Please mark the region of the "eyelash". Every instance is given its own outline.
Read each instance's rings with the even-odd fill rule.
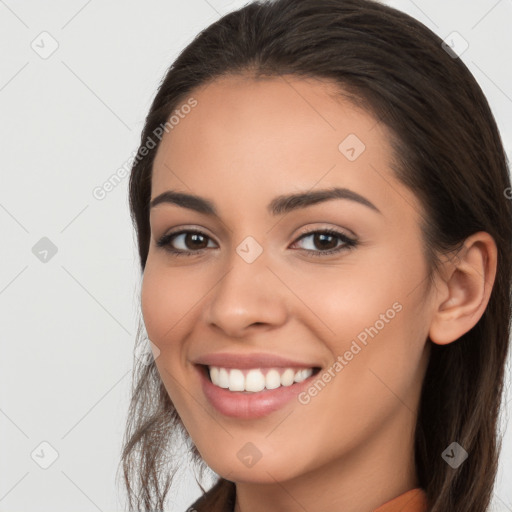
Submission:
[[[296,242],[315,234],[329,234],[327,235],[338,237],[344,244],[334,249],[315,251],[304,249],[312,257],[323,257],[344,251],[349,251],[353,249],[358,245],[358,241],[349,237],[342,233],[331,229],[322,229],[320,230],[313,230],[302,234],[296,241]],[[198,230],[190,229],[169,233],[161,237],[157,242],[157,247],[163,247],[169,252],[175,256],[179,257],[184,256],[192,256],[200,254],[207,249],[204,248],[194,251],[187,251],[174,249],[171,245],[172,239],[182,234],[187,234],[192,233],[201,235],[209,239],[211,239],[208,235]]]

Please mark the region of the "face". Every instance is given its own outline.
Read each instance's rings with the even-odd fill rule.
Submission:
[[[425,293],[427,271],[419,225],[421,208],[417,198],[394,178],[391,168],[391,151],[386,129],[371,116],[337,95],[334,86],[322,81],[293,78],[258,81],[242,77],[229,77],[215,81],[191,94],[198,103],[163,138],[154,162],[151,199],[160,198],[150,212],[151,240],[142,286],[142,311],[149,338],[160,351],[155,363],[170,397],[192,439],[205,461],[216,473],[236,482],[269,482],[289,480],[343,463],[346,469],[367,449],[398,450],[405,436],[412,435],[421,385],[428,357],[426,342],[430,320],[429,297]],[[223,369],[213,370],[216,386],[208,378],[208,365]],[[173,195],[168,192],[197,196],[195,200]]]

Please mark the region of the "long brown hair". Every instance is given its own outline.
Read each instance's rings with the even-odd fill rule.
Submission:
[[[129,187],[131,215],[136,229],[141,268],[145,268],[150,238],[149,211],[152,165],[161,138],[155,136],[179,107],[189,100],[196,88],[224,75],[241,74],[255,78],[290,75],[326,79],[338,85],[341,93],[381,121],[390,130],[396,177],[417,195],[426,213],[421,226],[431,278],[439,267],[439,256],[460,246],[465,238],[478,231],[487,231],[495,240],[498,251],[497,275],[487,308],[478,323],[458,340],[443,347],[433,343],[419,407],[415,439],[416,467],[420,485],[426,491],[431,512],[481,512],[488,509],[496,475],[501,444],[498,428],[511,319],[512,207],[506,196],[511,189],[506,157],[496,123],[483,92],[461,59],[445,50],[441,39],[424,25],[404,13],[371,0],[280,0],[252,3],[226,15],[202,31],[181,53],[166,73],[148,113],[141,138],[139,153],[151,137],[157,144],[146,153],[140,153],[132,168]],[[163,385],[154,362],[147,364],[135,361],[133,391],[122,454],[122,463],[130,510],[162,510],[177,465],[171,450],[179,437],[189,438]],[[227,498],[233,494],[234,483],[220,477],[215,488],[217,492],[202,503],[201,510],[226,510]],[[469,453],[469,458],[455,471],[440,455],[455,440]],[[194,444],[189,441],[191,459],[202,472],[206,466]]]

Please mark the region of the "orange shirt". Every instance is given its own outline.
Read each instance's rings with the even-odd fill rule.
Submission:
[[[427,497],[425,491],[419,487],[410,490],[388,501],[377,508],[372,512],[427,512]],[[203,499],[207,496],[219,498],[221,503],[225,503],[225,510],[231,512],[234,510],[235,499],[236,495],[236,487],[231,481],[226,487],[226,481],[220,480],[204,495],[199,498],[188,510],[200,512],[205,511]]]
[[[427,496],[423,489],[419,488],[415,488],[406,492],[395,498],[385,503],[376,509],[374,512],[427,512]]]

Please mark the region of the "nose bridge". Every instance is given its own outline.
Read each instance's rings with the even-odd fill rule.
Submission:
[[[207,316],[208,323],[216,325],[232,336],[243,335],[243,330],[253,324],[278,324],[284,321],[286,314],[285,298],[279,290],[279,282],[267,266],[269,262],[267,252],[259,242],[252,236],[248,236],[234,248],[226,259],[226,273],[213,289]]]

